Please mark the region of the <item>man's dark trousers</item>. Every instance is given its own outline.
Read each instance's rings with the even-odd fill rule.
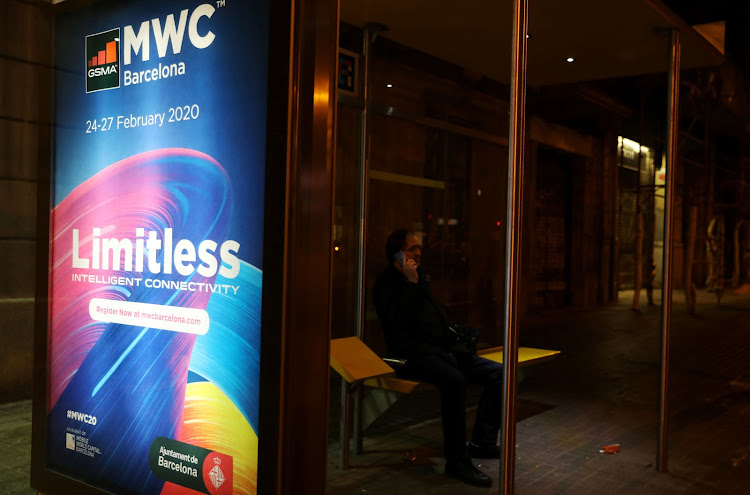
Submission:
[[[400,370],[398,374],[405,378],[414,378],[433,384],[441,393],[442,424],[444,440],[444,454],[446,459],[458,459],[466,457],[466,397],[467,385],[471,383],[483,385],[484,389],[480,399],[471,440],[476,445],[495,445],[501,420],[503,368],[501,364],[482,358],[470,353],[455,353],[451,354],[422,354],[409,357],[406,367]]]

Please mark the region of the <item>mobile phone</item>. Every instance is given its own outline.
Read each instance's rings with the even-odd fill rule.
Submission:
[[[405,253],[402,251],[398,251],[394,256],[394,260],[403,268],[405,261]]]

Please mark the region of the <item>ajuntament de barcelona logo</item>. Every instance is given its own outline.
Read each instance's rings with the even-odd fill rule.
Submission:
[[[86,36],[85,46],[86,50],[86,93],[109,89],[120,88],[120,29],[116,28],[108,31]]]

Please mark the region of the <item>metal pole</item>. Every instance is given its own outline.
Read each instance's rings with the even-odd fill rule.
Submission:
[[[369,128],[371,80],[371,70],[370,57],[371,49],[376,33],[382,29],[379,25],[367,25],[364,30],[363,37],[363,48],[362,58],[364,65],[362,76],[362,84],[363,106],[361,122],[360,147],[359,219],[358,245],[359,247],[357,273],[358,289],[358,294],[356,310],[357,322],[357,336],[364,341],[365,293],[364,289],[365,277],[366,235],[369,163]]]
[[[525,144],[526,75],[527,50],[528,0],[514,0],[512,69],[510,102],[508,184],[506,235],[506,242],[509,247],[506,263],[506,298],[505,305],[506,325],[503,352],[504,371],[503,388],[503,411],[501,437],[502,444],[500,468],[500,479],[503,494],[508,495],[513,494],[515,458],[517,371],[518,349],[518,298],[520,273],[523,191],[523,172]]]
[[[657,443],[657,464],[659,472],[667,472],[668,421],[669,363],[672,294],[671,279],[673,252],[674,207],[675,200],[674,195],[675,186],[678,124],[679,91],[680,75],[680,35],[679,30],[672,28],[671,35],[670,64],[669,68],[668,85],[667,153],[666,172],[666,196],[665,207],[663,268],[662,313],[661,370],[659,427],[659,437]]]
[[[369,167],[369,135],[371,79],[371,67],[370,58],[372,45],[378,33],[384,30],[385,26],[377,24],[369,24],[364,28],[363,41],[363,52],[362,56],[364,63],[362,91],[364,103],[362,112],[360,144],[360,167],[361,171],[359,189],[359,236],[358,243],[359,251],[357,271],[358,293],[356,306],[357,328],[357,337],[364,341],[365,313],[365,271],[368,189]],[[355,451],[358,455],[363,451],[362,429],[362,391],[358,388],[354,395],[354,432],[353,436]]]
[[[351,429],[350,420],[350,400],[351,390],[348,382],[342,376],[341,381],[341,411],[340,434],[340,451],[339,468],[342,470],[349,470],[350,439],[350,433]]]

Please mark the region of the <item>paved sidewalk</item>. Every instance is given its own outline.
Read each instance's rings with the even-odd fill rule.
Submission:
[[[31,449],[31,401],[23,401],[14,403],[0,404],[0,495],[32,495],[38,493],[29,487],[29,480]]]
[[[661,341],[661,312],[658,306],[648,307],[644,295],[638,312],[632,310],[632,291],[620,293],[620,302],[590,311],[562,311],[530,317],[522,323],[521,345],[560,349],[562,353],[558,360],[538,366],[519,384],[515,486],[516,495],[589,494],[737,494],[750,492],[750,429],[746,425],[750,417],[750,293],[742,290],[724,294],[718,307],[715,295],[701,292],[697,316],[688,316],[680,292],[674,294],[670,356],[670,428],[666,474],[655,470],[658,432]],[[329,494],[421,494],[498,493],[499,461],[480,461],[482,469],[495,480],[490,490],[468,486],[444,477],[438,417],[424,417],[424,410],[437,411],[437,394],[424,393],[401,398],[365,432],[365,454],[352,457],[352,470],[338,470],[338,428],[331,424],[329,456]],[[613,455],[600,454],[598,449],[609,444],[620,444],[620,452]],[[337,391],[333,390],[331,410],[336,415]]]
[[[687,315],[679,292],[675,292],[672,323],[668,473],[655,470],[660,371],[660,307],[647,307],[644,293],[640,311],[631,310],[632,292],[620,293],[620,302],[590,311],[562,311],[529,317],[522,324],[521,345],[561,349],[559,359],[537,366],[519,385],[515,490],[518,495],[688,494],[693,495],[744,494],[750,491],[750,318],[750,289],[726,293],[717,307],[715,295],[701,292],[697,316]],[[366,430],[365,454],[352,457],[352,470],[338,470],[338,380],[332,379],[328,487],[329,494],[445,494],[498,493],[499,461],[482,461],[481,468],[495,479],[492,489],[474,488],[444,477],[436,393],[430,392],[405,396]],[[28,487],[31,426],[31,402],[0,404],[0,495],[31,495],[37,492]],[[620,443],[620,453],[611,455],[599,454],[602,445]]]

